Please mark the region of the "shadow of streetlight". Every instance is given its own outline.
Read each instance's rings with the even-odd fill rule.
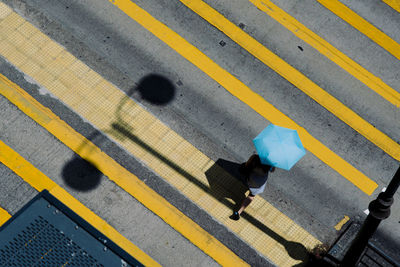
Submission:
[[[160,75],[156,74],[150,74],[141,79],[137,87],[132,90],[137,90],[140,94],[140,97],[146,101],[152,104],[162,106],[166,105],[174,99],[176,90],[173,84],[167,79]],[[131,95],[134,92],[130,92]]]
[[[75,154],[69,162],[65,164],[61,173],[66,185],[75,190],[86,192],[94,189],[100,184],[102,175],[94,163],[90,161],[88,156],[91,152],[86,150],[87,148],[86,143],[82,143]],[[142,99],[152,104],[163,106],[171,102],[174,98],[176,89],[170,80],[158,74],[151,74],[144,77],[139,81],[138,85],[130,90],[129,95],[133,95],[137,91]],[[129,96],[125,96],[120,102],[115,112],[118,124],[112,124],[110,129],[103,130],[104,133],[113,135],[116,139],[126,138],[127,133],[131,133],[134,129],[130,124],[123,121],[121,113],[125,105],[130,98]],[[89,141],[94,141],[99,135],[98,131],[88,138]],[[122,135],[115,134],[118,130],[122,131]],[[81,156],[83,151],[85,156]]]

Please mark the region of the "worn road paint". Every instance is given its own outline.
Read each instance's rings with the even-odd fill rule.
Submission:
[[[337,231],[341,230],[344,225],[349,221],[349,217],[345,215],[343,219],[334,227]]]

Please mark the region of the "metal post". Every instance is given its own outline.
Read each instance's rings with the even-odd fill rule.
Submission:
[[[393,203],[393,197],[396,191],[400,185],[400,166],[388,186],[386,190],[378,195],[377,199],[373,200],[369,205],[369,214],[363,224],[360,230],[345,255],[341,264],[342,267],[351,267],[356,265],[369,240],[375,232],[381,221],[389,217],[390,215],[390,208]]]

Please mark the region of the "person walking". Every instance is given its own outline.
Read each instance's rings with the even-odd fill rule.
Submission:
[[[269,172],[274,172],[276,168],[266,164],[262,164],[260,158],[257,154],[253,154],[248,160],[248,161],[242,164],[239,169],[244,177],[244,184],[248,187],[249,195],[245,198],[241,204],[240,208],[229,217],[234,220],[239,220],[242,213],[249,204],[254,200],[255,196],[263,192],[265,188],[268,177]]]

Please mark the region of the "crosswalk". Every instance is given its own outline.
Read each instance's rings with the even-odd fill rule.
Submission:
[[[350,74],[368,86],[372,90],[373,90],[382,97],[397,107],[400,107],[400,93],[395,90],[385,83],[378,77],[364,68],[359,64],[325,40],[313,32],[309,29],[276,5],[272,1],[262,0],[250,0],[255,6],[277,21],[299,38],[311,45],[312,47],[344,69]]]
[[[282,113],[278,119],[271,119],[271,113],[281,113],[270,105],[266,105],[267,101],[254,94],[251,89],[244,85],[234,77],[218,66],[195,47],[164,25],[138,6],[130,1],[111,1],[132,18],[167,44],[219,83],[235,96],[240,95],[239,99],[250,106],[273,123],[279,123],[284,126],[298,130],[307,149],[366,193],[371,194],[377,188],[377,184],[350,165],[346,163],[307,133],[300,127],[283,119]],[[259,43],[253,38],[225,18],[215,10],[202,1],[181,1],[187,6],[247,50],[254,56],[273,69],[320,104],[360,133],[395,159],[400,159],[400,145],[337,100],[317,85]],[[391,89],[393,97],[388,97],[395,102],[398,93]]]
[[[215,167],[215,163],[137,104],[81,61],[75,58],[63,48],[3,4],[0,9],[1,31],[0,54],[10,62],[32,78],[82,117],[152,169],[186,196],[276,264],[280,266],[290,266],[298,261],[289,256],[278,240],[296,241],[311,249],[320,242],[261,198],[248,210],[249,218],[268,226],[280,236],[274,240],[255,226],[245,224],[245,217],[238,225],[227,219],[233,204],[231,200],[221,201],[209,192],[209,171],[213,170],[212,175],[228,181],[230,176],[221,169]],[[380,184],[378,180],[363,173],[312,135],[311,131],[292,119],[290,114],[285,114],[236,76],[183,37],[133,1],[127,0],[110,0],[111,3],[177,53],[219,84],[227,91],[271,123],[298,130],[306,149],[368,196],[375,193]],[[345,105],[307,76],[280,57],[211,6],[200,0],[180,0],[186,7],[216,28],[254,57],[345,123],[395,160],[400,160],[400,142],[386,133],[385,129],[379,129]],[[143,184],[104,153],[89,141],[68,133],[75,131],[67,125],[40,115],[43,111],[37,104],[26,107],[28,115],[78,154],[96,164],[101,172],[142,203],[215,260],[221,265],[246,264],[216,239],[199,227],[155,193],[151,193]],[[375,93],[375,97],[382,98],[396,108],[400,107],[400,88],[395,88],[328,42],[270,0],[249,0],[249,4],[258,8],[260,12],[271,17],[296,36],[307,43]],[[322,5],[382,47],[396,59],[400,60],[400,44],[337,0],[316,0]],[[31,97],[22,91],[16,92],[4,90],[0,93],[10,99],[21,99],[13,101],[23,111],[25,101],[18,94]],[[36,179],[34,187],[49,189],[46,179]],[[11,216],[0,207],[0,224]],[[66,199],[70,199],[60,186],[53,192]],[[383,1],[395,10],[399,10],[396,1]],[[2,83],[11,85],[8,79],[1,74]],[[137,250],[129,247],[131,243],[124,241],[125,246],[137,254]],[[224,195],[223,188],[218,184],[217,191]],[[4,143],[0,143],[3,149],[7,149]]]
[[[375,42],[386,50],[399,60],[400,60],[400,44],[395,41],[383,32],[363,18],[350,9],[339,1],[335,0],[332,1],[328,0],[316,0],[321,4],[342,19],[351,25],[362,33],[369,38]]]

